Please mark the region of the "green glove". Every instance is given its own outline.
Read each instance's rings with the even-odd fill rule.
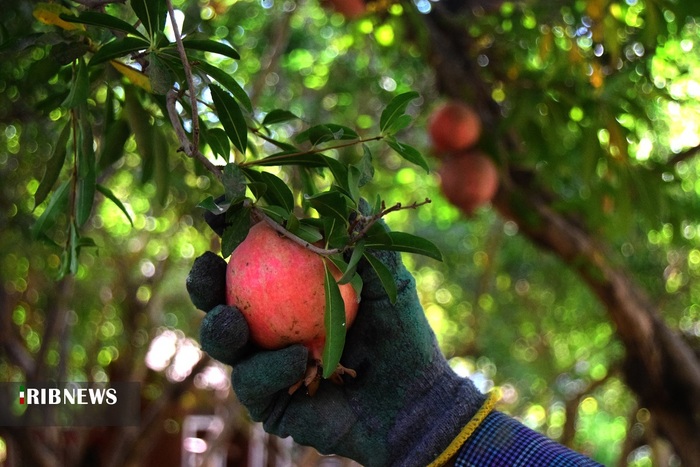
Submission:
[[[324,379],[313,397],[300,390],[290,394],[287,389],[303,377],[307,364],[307,350],[299,344],[278,351],[260,351],[248,341],[248,327],[238,309],[223,305],[225,293],[225,261],[212,253],[206,253],[196,260],[186,283],[193,302],[199,308],[208,312],[201,325],[201,342],[204,350],[217,360],[233,366],[232,382],[235,393],[255,421],[262,421],[265,431],[282,437],[291,436],[298,443],[312,446],[325,454],[338,454],[355,460],[366,466],[424,466],[436,459],[482,406],[485,398],[468,379],[459,378],[450,368],[438,347],[418,299],[413,278],[403,265],[397,252],[375,252],[392,273],[397,285],[398,297],[395,304],[391,303],[373,269],[366,263],[358,268],[364,282],[359,311],[354,324],[348,331],[342,364],[357,371],[356,378],[345,376],[345,384],[338,385]]]

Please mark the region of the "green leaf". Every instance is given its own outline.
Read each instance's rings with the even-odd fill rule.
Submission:
[[[341,285],[350,282],[353,278],[356,272],[357,266],[360,260],[363,256],[365,251],[365,244],[364,240],[358,241],[353,249],[350,259],[342,277],[337,281]]]
[[[398,251],[419,254],[430,257],[439,261],[443,259],[440,250],[431,242],[425,238],[402,232],[391,231],[386,233],[387,241],[378,241],[377,237],[370,239],[368,235],[366,247],[368,248],[381,249],[385,250]]]
[[[149,55],[149,64],[146,73],[149,79],[151,87],[153,93],[164,95],[172,88],[175,81],[172,71],[160,57],[157,53],[151,52]]]
[[[393,276],[390,270],[377,258],[366,250],[363,255],[377,275],[392,304],[396,303],[397,295],[397,287]]]
[[[386,138],[387,144],[406,160],[423,168],[428,174],[430,170],[426,160],[418,150],[411,146],[400,142],[392,137],[393,138]]]
[[[130,0],[130,4],[137,16],[152,38],[154,38],[164,30],[167,12],[166,0]]]
[[[140,38],[132,37],[126,37],[126,38],[114,40],[102,46],[92,57],[89,63],[90,66],[92,66],[103,63],[109,60],[131,54],[132,53],[145,50],[149,48],[150,44],[146,41]]]
[[[300,133],[294,139],[299,143],[307,141],[316,146],[322,143],[334,140],[347,140],[358,139],[359,135],[355,131],[348,127],[335,124],[321,124],[319,125],[315,125]]]
[[[349,235],[347,229],[347,225],[343,219],[339,219],[336,217],[323,217],[322,220],[324,227],[324,237],[326,248],[344,248],[349,242]]]
[[[77,71],[75,71],[74,76],[69,94],[62,105],[68,108],[74,108],[86,102],[89,92],[89,76],[85,62],[82,57],[78,59]]]
[[[340,271],[345,271],[349,276],[349,280],[342,282],[338,278],[338,285],[343,285],[349,282],[357,294],[358,297],[361,296],[363,286],[363,282],[361,277],[356,271],[356,266],[351,266],[345,262],[341,254],[335,254],[327,257],[338,269]],[[346,272],[351,269],[352,271],[351,275]]]
[[[256,183],[264,184],[265,190],[259,195],[263,198],[271,205],[279,206],[288,213],[292,212],[294,208],[294,197],[292,192],[287,183],[278,177],[268,172],[260,172],[245,168],[244,172],[248,179]]]
[[[96,161],[94,149],[94,142],[92,128],[89,118],[89,112],[87,108],[87,104],[83,104],[78,111],[78,120],[80,132],[77,136],[78,140],[77,150],[78,150],[76,161],[78,178],[77,182],[76,205],[76,220],[78,227],[82,227],[89,218],[93,208],[96,185]]]
[[[332,217],[341,220],[347,225],[349,213],[347,204],[348,198],[338,191],[333,190],[329,190],[312,196],[306,196],[306,200],[322,217]]]
[[[70,185],[70,180],[66,180],[53,193],[46,208],[33,225],[31,229],[31,234],[33,239],[37,239],[40,236],[53,225],[61,211],[65,210],[68,199],[68,189]]]
[[[143,37],[143,35],[134,27],[130,24],[114,16],[107,14],[90,11],[83,11],[78,16],[74,16],[65,14],[58,15],[65,21],[101,27],[122,32],[136,36]]]
[[[339,288],[332,274],[327,261],[324,261],[325,278],[324,279],[325,307],[324,322],[326,334],[326,339],[322,355],[323,369],[323,377],[328,378],[335,372],[340,362],[345,344],[346,330],[345,305]]]
[[[124,89],[125,96],[124,105],[125,114],[130,127],[134,135],[138,152],[141,157],[142,171],[141,183],[144,183],[151,179],[155,166],[155,132],[149,118],[149,113],[142,105],[136,93],[136,89],[132,86],[125,86]]]
[[[227,161],[230,154],[230,142],[224,130],[220,128],[211,128],[206,131],[206,139],[213,153]]]
[[[70,119],[64,126],[54,146],[50,159],[47,161],[44,174],[34,196],[35,200],[35,207],[41,204],[54,186],[64,164],[67,152],[67,143],[70,135],[71,125]]]
[[[217,203],[212,196],[209,196],[206,198],[197,205],[197,207],[205,209],[213,214],[218,215],[225,213],[230,207],[230,203],[226,202],[221,204]]]
[[[98,161],[98,171],[102,171],[122,157],[124,153],[124,147],[126,142],[131,135],[131,131],[128,123],[124,119],[120,119],[113,122],[108,127],[101,145]]]
[[[222,86],[230,92],[231,92],[234,97],[249,113],[253,112],[252,104],[248,95],[238,82],[230,75],[224,71],[206,62],[199,62],[196,66],[196,68],[217,81]]]
[[[356,206],[359,204],[360,198],[360,193],[359,189],[360,185],[360,181],[362,176],[359,169],[355,166],[349,166],[348,171],[348,189],[350,198]]]
[[[266,114],[261,125],[265,125],[263,126],[279,123],[285,122],[290,120],[299,119],[295,114],[287,110],[279,109],[275,109]]]
[[[234,209],[229,209],[226,213],[227,226],[224,231],[222,237],[222,255],[224,258],[230,256],[235,249],[246,237],[250,228],[250,208],[245,206],[241,203]]]
[[[214,53],[238,60],[240,57],[239,53],[234,49],[228,45],[221,42],[210,40],[188,39],[183,39],[183,46],[187,49],[209,52]]]
[[[292,232],[302,239],[312,244],[321,241],[323,238],[323,236],[317,227],[304,222],[306,219],[302,219],[299,223],[298,227]]]
[[[238,104],[234,98],[220,87],[214,84],[210,85],[212,99],[220,120],[229,138],[233,143],[242,153],[246,153],[247,141],[247,125],[241,110]]]
[[[411,101],[419,97],[418,92],[408,92],[401,94],[394,97],[383,111],[380,118],[380,131],[383,133],[404,115],[407,107]]]
[[[358,184],[359,188],[360,187],[364,186],[372,180],[374,176],[374,167],[372,161],[372,155],[367,145],[363,144],[362,146],[363,150],[363,155],[359,162],[355,166],[360,172],[360,178]]]
[[[225,166],[223,171],[222,182],[225,190],[226,200],[232,204],[236,204],[245,198],[246,188],[246,178],[242,169],[237,164],[230,163]]]
[[[119,208],[125,215],[129,221],[132,227],[134,226],[133,220],[125,206],[116,196],[110,189],[100,184],[96,184],[96,189]]]
[[[308,167],[323,167],[327,165],[322,154],[316,153],[300,153],[296,150],[292,151],[286,151],[274,154],[262,159],[255,161],[254,165],[259,166],[273,166],[298,165]]]

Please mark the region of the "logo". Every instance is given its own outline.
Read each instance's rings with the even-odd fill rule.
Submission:
[[[102,404],[115,405],[118,401],[118,397],[116,388],[92,387],[86,387],[68,383],[67,387],[62,388],[52,387],[48,388],[44,387],[38,388],[30,387],[25,390],[25,386],[20,386],[19,397],[19,405],[57,405],[61,404],[70,405],[98,405]]]
[[[92,383],[83,382],[47,383],[42,382],[12,383],[0,383],[0,426],[63,426],[67,427],[94,426],[136,426],[140,425],[141,401],[140,383],[130,382]]]

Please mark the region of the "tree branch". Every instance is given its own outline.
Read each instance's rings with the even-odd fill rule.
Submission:
[[[199,146],[199,135],[200,131],[199,124],[199,119],[197,107],[197,94],[195,89],[191,66],[184,47],[180,31],[176,21],[172,0],[166,0],[168,11],[176,42],[178,52],[183,66],[188,88],[191,108],[192,136],[191,148],[183,147],[188,154],[192,151],[196,151]]]
[[[173,89],[166,94],[166,106],[170,120],[183,152],[190,157],[199,161],[220,181],[222,180],[222,174],[221,170],[194,146],[190,141],[182,125],[179,114],[176,109],[176,105],[178,98],[178,92]]]

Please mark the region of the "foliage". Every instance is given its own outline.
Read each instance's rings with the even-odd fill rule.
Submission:
[[[441,197],[433,170],[438,162],[418,155],[431,150],[423,127],[441,86],[427,66],[431,45],[419,20],[431,2],[402,2],[351,23],[311,2],[218,1],[174,1],[185,50],[192,61],[198,118],[193,122],[190,96],[178,94],[177,123],[198,152],[219,169],[222,183],[186,146],[169,117],[168,90],[189,88],[164,1],[108,4],[101,13],[68,1],[62,9],[35,2],[17,2],[5,14],[0,44],[0,170],[3,175],[0,266],[7,309],[2,311],[27,359],[45,367],[48,375],[78,379],[116,379],[142,366],[149,344],[166,328],[195,335],[198,319],[184,297],[183,278],[194,256],[216,246],[200,217],[205,210],[223,213],[238,227],[254,206],[309,243],[325,237],[324,249],[368,248],[377,237],[348,238],[349,214],[356,210],[360,194],[373,202],[375,214],[392,205],[433,200],[419,209],[396,210],[385,219],[396,230],[411,233],[409,248],[425,237],[442,251],[445,263],[407,254],[403,257],[416,276],[425,310],[451,363],[486,389],[497,383],[505,389],[504,408],[529,425],[611,464],[621,455],[641,465],[646,451],[625,452],[624,445],[646,421],[617,372],[624,350],[603,310],[566,264],[542,253],[518,235],[518,226],[486,209],[467,220]],[[700,273],[696,150],[700,128],[697,23],[693,2],[619,1],[504,3],[494,9],[477,7],[452,21],[468,24],[469,48],[464,52],[489,88],[464,86],[468,101],[486,91],[504,118],[487,127],[481,145],[502,167],[519,169],[552,199],[552,208],[578,217],[658,303],[669,326],[688,336],[700,336],[697,277]],[[0,362],[0,379],[22,380],[27,372],[15,359]],[[230,253],[246,230],[228,229],[222,239],[222,250]],[[149,399],[156,399],[169,381],[149,375]],[[575,434],[567,432],[567,409],[574,400],[578,424]],[[67,324],[52,329],[56,309]],[[309,220],[318,214],[336,223]],[[431,245],[417,249],[436,256]]]

